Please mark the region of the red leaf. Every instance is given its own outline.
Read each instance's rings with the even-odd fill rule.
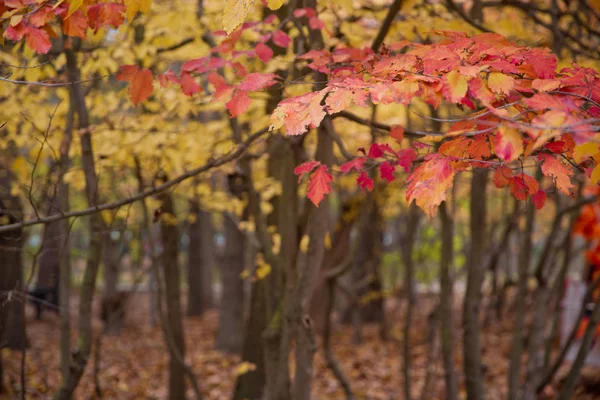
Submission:
[[[39,29],[28,25],[26,32],[25,37],[26,42],[29,47],[35,51],[40,54],[46,54],[50,50],[51,46],[50,38],[48,34],[45,30]]]
[[[117,80],[130,82],[137,73],[139,69],[136,65],[125,65],[121,66],[115,77]]]
[[[572,190],[574,186],[571,182],[570,178],[573,174],[572,170],[566,166],[560,161],[551,155],[542,153],[538,155],[538,160],[543,161],[541,168],[543,175],[554,178],[557,189],[567,195],[572,195]]]
[[[157,78],[162,88],[168,87],[169,83],[179,83],[180,80],[176,76],[172,70],[168,70],[168,71],[162,74],[157,75]]]
[[[232,90],[232,86],[228,85],[224,78],[216,72],[212,72],[208,77],[208,81],[212,84],[215,89],[214,95],[215,99],[219,99],[224,96]]]
[[[153,83],[153,77],[152,72],[148,69],[141,69],[134,75],[130,81],[129,92],[132,103],[136,105],[140,103],[146,99],[152,94],[153,90],[152,81]]]
[[[372,143],[369,149],[368,156],[370,158],[378,158],[383,156],[383,152],[379,144],[377,143]]]
[[[547,194],[543,190],[539,190],[532,196],[532,201],[536,209],[539,210],[543,207],[547,199]]]
[[[406,172],[409,172],[417,156],[416,151],[412,148],[408,148],[406,149],[402,149],[397,152],[398,160],[398,165],[402,167]]]
[[[320,165],[311,176],[308,185],[308,190],[307,194],[309,199],[313,202],[314,205],[318,207],[325,195],[331,192],[330,182],[332,181],[332,178],[328,171],[328,167],[325,165]]]
[[[15,26],[13,26],[9,24],[4,33],[4,37],[12,41],[16,42],[21,40],[24,36],[27,30],[25,24],[21,22]]]
[[[315,167],[320,165],[320,162],[316,161],[307,161],[298,166],[294,168],[294,174],[298,176],[298,179],[299,183],[304,174],[311,172]]]
[[[275,30],[277,31],[273,32],[272,39],[275,44],[280,47],[284,48],[288,48],[291,42],[291,38],[284,32],[280,30]]]
[[[315,16],[316,17],[311,17],[309,20],[309,25],[310,29],[315,30],[320,30],[324,28],[325,27],[325,23],[322,20]]]
[[[266,63],[267,62],[273,57],[273,50],[268,46],[262,43],[258,43],[255,48],[255,52],[258,58],[262,60],[262,61]]]
[[[394,125],[391,130],[390,132],[390,136],[398,142],[400,143],[403,141],[404,137],[404,127],[400,125]]]
[[[81,10],[77,10],[67,18],[63,20],[62,28],[64,33],[69,36],[78,37],[85,39],[86,35],[86,31],[88,23],[85,16]]]
[[[252,73],[245,76],[239,86],[240,89],[247,92],[260,90],[269,87],[273,85],[277,82],[277,75],[272,73],[267,74],[259,73]]]
[[[379,169],[380,173],[382,179],[386,180],[388,184],[395,180],[395,176],[394,175],[396,166],[386,161],[379,165]]]
[[[251,103],[251,99],[245,91],[237,90],[236,91],[232,98],[226,103],[226,107],[230,112],[232,118],[237,116],[247,111]]]
[[[357,179],[357,183],[360,188],[367,191],[371,191],[373,188],[374,184],[373,179],[367,176],[366,172],[363,171],[358,177]]]
[[[196,93],[201,92],[201,88],[190,74],[186,73],[182,73],[180,79],[180,83],[182,91],[186,96],[191,96]]]
[[[429,215],[432,216],[436,213],[437,208],[446,198],[447,191],[452,187],[453,182],[456,171],[451,162],[451,159],[438,154],[427,156],[426,160],[407,178],[408,187],[406,194],[409,203],[413,201]]]
[[[500,167],[496,169],[493,176],[493,180],[496,187],[500,188],[508,186],[510,182],[510,180],[513,176],[513,172],[508,167],[504,166],[500,166]]]
[[[366,159],[365,157],[358,157],[340,166],[340,170],[345,173],[347,173],[353,169],[359,172],[362,168]]]
[[[510,185],[509,183],[511,194],[518,200],[525,200],[532,194],[538,191],[539,187],[539,183],[532,177],[523,173],[521,173],[511,178],[510,179]]]

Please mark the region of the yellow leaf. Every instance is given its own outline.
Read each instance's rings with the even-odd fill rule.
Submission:
[[[234,375],[237,376],[243,375],[247,373],[256,369],[256,365],[250,362],[244,361],[236,366],[234,370]]]
[[[332,245],[330,233],[328,232],[326,232],[326,234],[324,238],[324,245],[326,249],[331,249]]]
[[[249,11],[255,0],[226,0],[225,5],[223,12],[222,19],[223,25],[223,29],[229,34],[235,30],[239,26],[243,23],[249,12]]]
[[[308,249],[309,242],[310,240],[308,235],[304,235],[301,240],[299,248],[300,248],[300,251],[306,253]]]
[[[280,8],[284,3],[284,0],[268,0],[267,3],[268,7],[272,10],[276,10]]]
[[[575,161],[578,163],[580,163],[585,159],[594,155],[599,152],[599,147],[598,143],[591,142],[587,142],[582,144],[575,147],[573,156]]]
[[[259,281],[263,279],[271,273],[271,266],[264,262],[263,263],[257,266],[256,273],[256,277]]]
[[[14,27],[15,26],[19,24],[22,20],[23,16],[21,13],[20,15],[16,15],[12,17],[11,17],[10,21],[10,25]]]
[[[491,91],[495,93],[504,93],[505,95],[509,95],[514,86],[515,81],[513,77],[502,73],[497,72],[493,72],[489,74],[488,81],[488,85]]]
[[[69,5],[68,13],[66,18],[68,18],[75,12],[83,6],[83,0],[72,0]]]
[[[133,21],[134,18],[138,12],[147,13],[150,11],[151,4],[151,0],[125,0],[126,12],[126,16],[129,22]]]

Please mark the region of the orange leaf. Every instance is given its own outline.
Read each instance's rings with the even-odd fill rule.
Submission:
[[[468,83],[466,78],[462,75],[456,71],[450,71],[444,78],[443,93],[446,99],[454,103],[460,102],[465,96],[467,92],[468,87]]]
[[[450,158],[442,156],[437,153],[428,157],[407,179],[408,186],[407,191],[407,200],[409,203],[413,201],[430,216],[435,215],[437,208],[446,198],[447,191],[452,187],[454,176],[456,172],[452,165]]]
[[[320,165],[311,176],[310,180],[308,184],[308,198],[312,201],[314,205],[318,207],[325,195],[331,192],[330,182],[332,181],[332,178],[328,171],[328,167],[325,165]]]
[[[39,29],[28,25],[26,32],[25,37],[27,45],[36,52],[40,54],[47,54],[51,47],[50,39],[48,34],[45,30]]]
[[[132,103],[136,105],[147,99],[151,95],[153,91],[153,85],[152,87],[153,77],[152,72],[148,69],[141,69],[134,74],[130,81],[129,92]]]
[[[523,173],[521,173],[511,178],[510,179],[510,190],[514,198],[518,200],[525,200],[532,194],[538,191],[539,187],[539,183],[532,177]]]
[[[404,137],[404,127],[400,125],[394,125],[391,130],[390,132],[390,136],[398,142],[400,143],[403,141]]]
[[[78,10],[69,17],[63,20],[62,28],[64,33],[69,36],[78,37],[85,39],[86,33],[87,24],[88,24],[85,16],[81,10]]]
[[[232,118],[237,116],[247,111],[252,101],[246,92],[240,90],[236,90],[236,91],[232,98],[226,103],[226,107],[229,111]]]
[[[493,72],[489,74],[488,81],[488,85],[491,91],[495,93],[509,95],[515,84],[515,81],[513,77],[502,73],[497,72]]]
[[[548,154],[540,154],[537,159],[543,162],[541,166],[542,173],[546,176],[554,178],[557,189],[567,195],[572,195],[573,185],[569,177],[573,175],[573,171],[556,158]]]
[[[514,129],[501,126],[494,136],[493,144],[494,142],[494,151],[499,158],[505,161],[510,162],[519,158],[523,152],[523,140],[519,132]]]

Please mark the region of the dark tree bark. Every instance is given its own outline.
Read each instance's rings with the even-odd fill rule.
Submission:
[[[486,190],[488,175],[486,170],[480,169],[474,169],[471,184],[470,209],[470,236],[471,240],[467,263],[467,284],[463,308],[463,341],[464,367],[467,396],[467,400],[482,400],[484,396],[482,367],[479,317],[481,304],[481,288],[484,276],[484,260],[486,224]]]
[[[121,292],[120,294],[117,287],[119,278],[120,262],[120,250],[121,240],[114,240],[111,236],[111,229],[109,228],[102,233],[103,246],[103,261],[105,282],[102,303],[102,315],[104,323],[104,332],[107,334],[115,334],[119,333],[123,325],[125,316],[125,302]]]
[[[225,246],[220,264],[220,271],[222,286],[222,295],[220,303],[219,322],[219,327],[217,336],[216,347],[221,350],[233,353],[240,353],[242,347],[243,337],[243,317],[244,287],[242,278],[240,276],[244,269],[244,249],[246,240],[244,234],[233,220],[229,216],[225,216],[224,221],[225,241]]]
[[[455,339],[453,317],[453,286],[451,269],[453,262],[453,221],[452,216],[448,213],[446,201],[440,205],[441,238],[442,244],[440,267],[440,324],[441,347],[444,369],[444,374],[446,389],[446,396],[447,400],[458,400],[458,386],[456,372],[454,366],[454,351]]]
[[[90,215],[89,222],[89,230],[90,242],[84,275],[80,291],[78,342],[78,347],[71,354],[69,373],[63,380],[56,396],[56,400],[64,400],[71,399],[74,391],[80,380],[86,367],[90,354],[93,336],[92,325],[92,301],[94,296],[98,269],[102,253],[102,242],[100,234],[103,228],[103,222],[99,213]],[[65,51],[67,66],[67,73],[69,81],[74,83],[69,86],[73,108],[78,117],[78,126],[80,134],[81,156],[86,185],[85,189],[88,206],[93,207],[97,202],[97,197],[98,180],[95,169],[95,164],[91,138],[88,110],[85,101],[85,94],[81,83],[81,74],[77,60],[77,55],[72,48]],[[73,48],[77,48],[81,41],[75,41]]]
[[[407,400],[411,400],[411,377],[410,373],[411,369],[410,340],[410,328],[412,324],[412,316],[415,302],[414,283],[414,262],[413,255],[414,247],[420,216],[420,211],[415,203],[410,204],[407,215],[406,229],[404,233],[402,249],[402,253],[405,271],[405,279],[406,313],[403,328],[403,353],[402,372],[404,380],[404,395]]]
[[[510,355],[509,378],[509,400],[517,400],[519,397],[521,360],[523,351],[523,333],[525,326],[527,283],[529,275],[529,269],[532,246],[532,236],[534,223],[535,211],[533,204],[530,201],[527,206],[525,228],[522,234],[522,244],[519,255],[519,271],[517,293],[515,301],[515,320]]]
[[[55,221],[44,225],[43,236],[42,242],[43,246],[39,255],[36,285],[36,290],[48,292],[51,295],[44,300],[58,307],[59,301],[60,259],[60,248],[64,238],[61,237],[61,221]],[[58,193],[50,201],[50,214],[54,214],[61,210],[60,200]],[[62,184],[59,181],[58,185]]]
[[[180,301],[181,294],[180,271],[178,261],[178,253],[179,239],[178,228],[176,224],[175,211],[172,198],[168,192],[160,195],[162,215],[167,217],[160,220],[161,236],[163,249],[161,260],[165,291],[164,301],[166,306],[166,330],[174,350],[177,354],[170,353],[169,370],[169,400],[184,400],[186,391],[185,378],[186,373],[184,364],[185,356],[185,347],[181,306]]]
[[[199,202],[196,200],[190,200],[190,215],[194,215],[194,220],[189,226],[189,244],[187,274],[188,280],[187,315],[192,316],[201,316],[207,310],[213,306],[212,283],[212,273],[215,261],[214,254],[214,242],[213,238],[214,232],[210,213],[201,209]]]
[[[23,294],[23,272],[22,257],[23,231],[20,229],[0,234],[0,338],[0,348],[22,349],[26,346],[25,323],[23,309],[26,298]],[[11,181],[8,170],[0,164],[0,225],[18,222],[22,217],[21,207],[17,198],[11,195]]]

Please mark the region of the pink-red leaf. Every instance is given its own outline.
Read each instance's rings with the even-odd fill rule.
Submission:
[[[331,192],[330,184],[332,180],[332,178],[326,165],[320,165],[311,176],[308,185],[308,189],[307,194],[308,198],[312,201],[314,205],[318,207],[320,203],[323,199],[325,195]]]

